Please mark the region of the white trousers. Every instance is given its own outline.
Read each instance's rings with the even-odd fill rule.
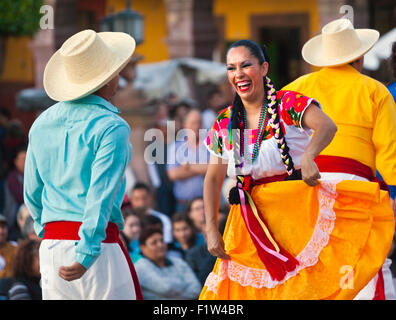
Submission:
[[[39,252],[40,256],[40,266],[42,289],[43,300],[136,300],[134,284],[128,264],[124,255],[120,247],[117,243],[102,243],[100,255],[80,279],[74,280],[69,282],[61,278],[58,274],[60,266],[71,266],[74,262],[76,240],[49,240],[45,239],[41,243]]]
[[[392,262],[390,259],[386,259],[382,267],[382,270],[384,282],[385,300],[396,300],[396,292],[393,281],[390,266]],[[378,278],[378,274],[355,296],[354,300],[372,300],[374,297]],[[321,172],[321,179],[326,180],[353,180],[368,181],[368,180],[359,176],[350,174],[342,173],[335,173]]]
[[[385,300],[396,300],[396,293],[393,282],[392,275],[390,268],[392,262],[390,259],[386,259],[382,267],[383,278],[384,282],[384,286]],[[376,286],[378,278],[378,273],[357,295],[353,300],[373,300],[375,294]]]

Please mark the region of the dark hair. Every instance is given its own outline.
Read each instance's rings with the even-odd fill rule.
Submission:
[[[188,111],[189,110],[193,107],[186,101],[181,101],[175,104],[170,104],[169,113],[169,117],[172,119],[174,119],[176,116],[178,109],[185,107]]]
[[[188,214],[191,211],[192,205],[195,201],[199,200],[203,201],[203,198],[199,196],[200,197],[196,197],[192,199],[188,202],[187,211]]]
[[[183,212],[178,212],[174,214],[173,215],[171,219],[172,223],[177,222],[184,221],[190,226],[193,228],[194,226],[193,222],[190,217],[189,217],[187,213]]]
[[[151,215],[146,215],[142,217],[141,218],[141,225],[142,229],[147,227],[150,226],[157,225],[161,225],[161,229],[163,225],[163,224],[161,219],[155,216],[150,214]]]
[[[122,215],[124,220],[126,220],[126,218],[132,215],[139,217],[138,212],[135,211],[138,211],[134,209],[130,206],[126,206],[121,208]]]
[[[39,245],[40,245],[39,241],[27,239],[28,240],[23,240],[19,243],[17,251],[15,258],[13,262],[13,279],[23,278],[27,278],[34,277],[32,268],[33,264],[33,260],[39,253]]]
[[[196,239],[196,228],[193,222],[186,212],[179,212],[177,213],[175,213],[172,217],[172,225],[177,222],[186,222],[192,231],[192,235],[190,239],[188,239],[188,245],[191,249],[192,246],[194,246]]]
[[[25,152],[25,153],[27,152],[27,148],[26,143],[25,145],[24,143],[20,145],[14,152],[13,157],[14,155],[13,159],[15,160],[21,152]]]
[[[8,109],[4,107],[0,107],[0,115],[1,115],[8,119],[9,121],[11,118],[11,113]]]
[[[219,88],[215,87],[213,88],[212,88],[208,91],[207,96],[207,100],[210,100],[214,95],[218,94],[222,94],[221,90]]]
[[[396,40],[392,45],[392,50],[390,58],[390,65],[393,78],[396,79]]]
[[[257,58],[260,65],[265,62],[269,62],[270,61],[266,46],[262,44],[261,48],[256,42],[250,40],[244,39],[245,40],[240,40],[235,42],[231,44],[227,51],[226,56],[230,50],[230,49],[243,46],[243,47],[247,48],[254,57]]]
[[[141,245],[145,245],[148,238],[150,238],[153,234],[157,233],[163,234],[162,228],[160,228],[157,226],[150,225],[145,227],[141,230],[141,232],[139,238],[139,244]]]
[[[292,159],[289,153],[289,149],[287,145],[281,125],[277,99],[272,107],[268,104],[267,112],[269,117],[273,117],[269,123],[271,124],[277,144],[282,156],[282,160],[286,166],[286,170],[291,179],[297,179],[300,177],[296,173]],[[238,141],[239,146],[243,145],[242,127],[243,129],[242,114],[244,107],[241,99],[236,91],[232,105],[231,120],[231,128],[236,132],[240,131],[239,136],[233,138],[233,146],[234,158],[236,163],[236,167],[240,167],[241,163],[237,160],[241,157],[242,148],[235,147]],[[265,46],[261,47],[256,43],[250,40],[241,40],[232,44],[227,51],[227,55],[231,48],[241,47],[242,46],[246,48],[250,51],[251,55],[255,57],[260,65],[265,62],[269,62],[269,56]],[[268,100],[267,96],[276,89],[269,77],[265,76],[263,79],[264,91],[264,98]],[[233,187],[230,192],[230,204],[239,203],[238,191]]]
[[[133,188],[132,187],[132,192],[136,190],[145,190],[150,194],[151,194],[151,190],[149,186],[146,184],[142,182],[136,182]]]

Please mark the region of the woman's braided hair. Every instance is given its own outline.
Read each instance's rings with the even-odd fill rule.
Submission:
[[[276,98],[276,89],[269,77],[265,76],[263,80],[264,85],[265,99],[267,99],[268,111],[270,117],[269,122],[273,130],[274,136],[277,142],[277,145],[281,153],[281,157],[289,177],[285,180],[290,180],[301,179],[300,172],[295,170],[293,161],[290,155],[288,146],[281,125],[279,111],[279,102]],[[247,48],[253,56],[257,58],[260,65],[265,62],[269,62],[269,58],[265,45],[261,49],[258,44],[250,40],[241,40],[232,44],[229,48],[227,52],[232,48],[243,46]],[[242,114],[244,106],[240,97],[236,92],[235,94],[232,106],[231,125],[234,133],[239,131],[234,129],[243,129]],[[233,149],[235,162],[237,168],[241,167],[241,162],[239,161],[241,154],[241,135],[233,137]]]

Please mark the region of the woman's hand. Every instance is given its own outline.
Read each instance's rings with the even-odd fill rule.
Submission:
[[[226,254],[225,249],[225,247],[224,242],[220,233],[218,230],[214,230],[210,231],[207,231],[207,242],[208,250],[212,255],[225,260],[229,260],[231,258]]]
[[[210,162],[205,176],[204,185],[204,205],[205,211],[206,231],[208,251],[214,256],[223,259],[230,259],[228,255],[225,252],[225,248],[223,240],[218,228],[217,218],[219,205],[220,205],[221,189],[227,170],[227,164],[219,163],[219,158],[211,154],[210,157]]]
[[[321,176],[318,167],[314,161],[315,157],[321,153],[331,142],[337,130],[337,127],[333,121],[319,108],[315,104],[311,103],[307,108],[303,116],[302,123],[303,127],[312,129],[315,131],[301,159],[301,170],[303,181],[310,186],[314,186],[318,184],[318,180]]]
[[[306,184],[310,186],[314,186],[318,184],[318,179],[320,179],[320,173],[318,168],[314,160],[314,157],[308,154],[304,153],[301,159],[301,170],[302,178]]]

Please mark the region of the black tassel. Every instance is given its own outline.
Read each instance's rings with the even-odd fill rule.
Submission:
[[[292,175],[289,176],[284,179],[285,181],[294,180],[302,180],[302,177],[301,170],[294,170],[292,174]]]
[[[239,191],[237,187],[236,186],[230,189],[229,196],[228,200],[231,205],[238,204],[240,204],[240,200]]]

